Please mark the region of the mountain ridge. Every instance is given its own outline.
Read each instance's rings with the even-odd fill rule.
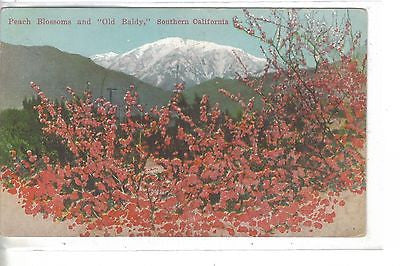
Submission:
[[[90,57],[92,61],[106,68],[116,70],[136,77],[143,81],[166,90],[172,90],[175,83],[184,82],[188,88],[214,78],[221,78],[234,79],[237,73],[243,74],[244,70],[239,62],[237,56],[243,62],[250,74],[255,75],[261,72],[264,68],[266,60],[247,53],[241,49],[234,47],[206,41],[199,41],[177,37],[169,37],[150,43],[148,43],[121,54],[110,53],[98,54]]]
[[[119,111],[123,113],[123,97],[130,84],[134,84],[139,94],[139,102],[148,109],[156,105],[161,106],[166,104],[172,95],[172,91],[167,91],[152,86],[124,73],[106,69],[94,63],[90,59],[78,54],[71,54],[50,46],[28,46],[0,43],[0,111],[11,108],[22,108],[23,100],[38,96],[30,87],[30,81],[37,83],[49,98],[60,100],[62,96],[68,96],[65,90],[67,86],[73,88],[80,96],[86,88],[92,91],[94,97],[104,96],[109,101],[109,93],[106,88],[117,88],[118,90],[113,92],[112,102],[120,107]],[[218,92],[218,88],[223,88],[235,94],[240,93],[247,99],[256,95],[239,80],[231,79],[214,78],[203,82],[201,84],[186,88],[183,93],[189,104],[193,104],[195,96],[209,95],[211,104],[220,103],[221,109],[235,115],[239,112],[239,105]],[[90,80],[90,86],[86,82]]]

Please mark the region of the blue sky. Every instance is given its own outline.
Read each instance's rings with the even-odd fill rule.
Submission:
[[[191,39],[208,41],[240,48],[256,56],[260,56],[258,41],[235,29],[232,24],[232,16],[244,17],[241,9],[189,8],[4,8],[1,13],[1,23],[0,40],[8,43],[24,45],[49,45],[70,53],[77,53],[86,56],[112,51],[118,53],[125,52],[144,44],[168,37],[179,37]],[[229,25],[156,25],[156,19],[172,19],[170,18],[191,20],[195,18],[225,19],[229,21]],[[349,11],[354,30],[360,30],[365,38],[367,31],[367,15],[365,11],[360,9],[353,9]],[[41,17],[52,19],[68,19],[72,20],[72,25],[36,25],[36,20]],[[135,19],[150,19],[146,26],[121,25],[122,18]],[[20,19],[28,18],[32,20],[32,25],[8,25],[9,18]],[[115,18],[116,25],[102,25],[97,22],[97,18]],[[317,10],[318,16],[325,17],[329,22],[333,10],[327,9]],[[92,25],[76,25],[75,22],[79,19],[87,19],[92,18]],[[271,13],[269,9],[256,9],[255,13],[267,16]],[[345,15],[345,10],[337,10],[338,15]]]

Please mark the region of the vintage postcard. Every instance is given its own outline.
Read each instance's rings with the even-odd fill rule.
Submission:
[[[240,236],[269,237],[292,236],[364,236],[366,232],[366,123],[367,75],[367,13],[364,9],[170,8],[75,8],[8,7],[1,10],[0,46],[0,233],[4,236],[186,236],[193,237],[214,236],[235,237]]]

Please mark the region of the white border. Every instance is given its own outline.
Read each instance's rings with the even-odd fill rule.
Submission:
[[[137,253],[155,251],[184,251],[189,254],[194,251],[223,251],[228,253],[233,252],[254,251],[275,251],[278,255],[282,250],[355,250],[359,249],[374,250],[382,249],[383,245],[382,232],[382,211],[383,185],[381,181],[382,156],[384,152],[381,147],[384,141],[380,133],[382,108],[381,99],[382,95],[381,86],[381,67],[383,63],[381,54],[382,48],[380,43],[382,24],[381,3],[374,1],[361,2],[349,1],[334,2],[322,1],[307,2],[297,1],[280,2],[276,1],[237,1],[225,2],[208,0],[204,2],[199,2],[191,0],[183,2],[175,2],[160,0],[156,2],[103,1],[97,0],[75,1],[66,2],[59,0],[50,2],[34,1],[20,1],[2,0],[0,7],[30,6],[111,7],[120,7],[124,6],[135,7],[258,7],[262,8],[273,7],[335,8],[363,8],[367,10],[369,19],[368,40],[368,144],[367,177],[367,236],[351,238],[337,237],[283,237],[261,238],[238,237],[224,238],[125,238],[33,238],[25,237],[0,239],[0,248],[7,248],[7,254],[24,254],[30,251],[51,251],[50,257],[61,252],[68,251],[90,252],[94,254],[111,251],[136,251]],[[188,262],[191,265],[197,265],[196,261]],[[17,261],[22,258],[17,256]]]

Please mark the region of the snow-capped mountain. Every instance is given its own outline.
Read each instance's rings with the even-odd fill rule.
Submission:
[[[146,44],[137,48],[122,54],[108,53],[96,55],[91,57],[92,61],[106,68],[126,73],[135,76],[143,81],[167,90],[173,89],[174,85],[179,82],[185,82],[187,87],[215,78],[234,78],[236,73],[244,73],[243,66],[238,62],[237,55],[246,67],[249,73],[256,74],[261,72],[265,65],[265,59],[259,58],[249,54],[238,48],[216,44],[211,42],[190,40],[176,37],[172,37],[159,40],[155,42]]]

